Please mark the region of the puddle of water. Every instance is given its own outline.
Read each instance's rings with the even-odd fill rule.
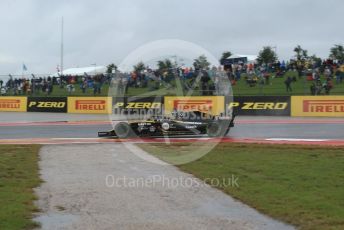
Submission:
[[[68,225],[72,224],[74,221],[78,219],[79,218],[75,215],[68,214],[48,213],[49,214],[44,214],[37,217],[34,220],[40,223],[41,225],[41,229],[56,229],[57,227],[59,228]]]

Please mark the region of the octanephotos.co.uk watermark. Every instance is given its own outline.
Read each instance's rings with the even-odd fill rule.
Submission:
[[[105,183],[106,187],[111,188],[151,188],[162,187],[171,189],[180,188],[190,188],[211,186],[214,187],[230,187],[239,188],[239,177],[233,174],[229,177],[223,178],[205,178],[202,180],[197,178],[191,177],[182,177],[184,176],[176,177],[168,177],[164,175],[154,175],[147,177],[137,177],[117,176],[110,174],[105,177]]]

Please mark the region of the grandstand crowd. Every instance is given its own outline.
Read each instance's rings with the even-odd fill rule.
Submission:
[[[14,77],[10,75],[7,81],[0,80],[1,95],[33,95],[37,94],[49,96],[58,87],[63,88],[68,95],[73,95],[77,86],[81,91],[83,95],[92,90],[93,95],[100,95],[104,86],[111,83],[116,84],[123,93],[126,93],[129,88],[144,88],[148,91],[158,90],[162,85],[169,87],[174,84],[177,77],[186,89],[193,87],[199,89],[201,95],[212,95],[216,94],[220,81],[219,73],[223,73],[235,88],[238,81],[245,81],[248,87],[255,87],[258,85],[269,85],[273,78],[284,78],[285,92],[292,92],[294,84],[301,79],[311,82],[309,94],[314,95],[329,94],[335,85],[343,84],[344,78],[344,63],[340,63],[327,59],[316,62],[306,61],[300,61],[278,62],[267,65],[260,65],[253,63],[240,63],[217,67],[203,68],[181,67],[177,68],[159,69],[154,70],[147,67],[138,71],[134,71],[130,73],[122,73],[118,74],[114,73],[91,75],[85,74],[82,76],[65,75],[59,76],[44,76],[28,78],[22,77]],[[285,74],[291,71],[296,73],[292,76]]]

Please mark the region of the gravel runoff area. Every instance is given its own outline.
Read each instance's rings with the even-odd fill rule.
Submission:
[[[182,172],[173,166],[151,163],[140,158],[137,154],[149,157],[158,162],[159,160],[149,155],[134,145],[129,145],[130,151],[120,143],[108,144],[58,145],[43,146],[40,153],[41,178],[45,181],[36,191],[39,197],[37,204],[42,211],[36,216],[35,220],[41,223],[42,229],[172,229],[198,229],[294,229],[293,227],[272,219],[237,201],[222,192],[207,185],[200,186],[200,181],[191,175]],[[178,178],[178,181],[192,181],[192,183],[172,183],[173,178]],[[131,152],[135,151],[136,155]]]

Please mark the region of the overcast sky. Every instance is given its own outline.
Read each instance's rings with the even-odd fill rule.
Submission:
[[[329,0],[325,1],[315,0],[175,0],[114,0],[104,1],[82,0],[78,1],[62,0],[53,1],[41,0],[0,0],[0,75],[11,73],[20,73],[24,62],[29,72],[40,73],[51,73],[56,71],[56,67],[60,61],[60,23],[62,15],[65,21],[64,52],[64,67],[88,66],[94,63],[98,65],[106,65],[112,62],[118,64],[134,49],[148,42],[160,39],[180,39],[195,43],[206,49],[218,58],[225,49],[238,54],[257,54],[262,47],[268,45],[277,47],[277,52],[280,59],[289,59],[293,54],[293,48],[298,44],[309,50],[309,54],[315,54],[321,57],[327,57],[331,46],[335,44],[343,44],[344,40],[343,18],[344,0]]]

